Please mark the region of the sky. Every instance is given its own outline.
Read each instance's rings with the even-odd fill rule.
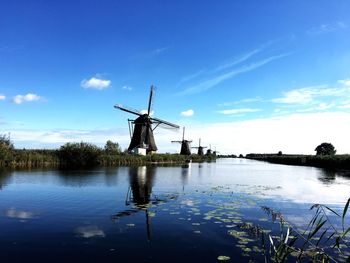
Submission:
[[[57,148],[67,142],[88,142],[103,146],[108,139],[117,142],[126,149],[130,141],[127,119],[135,116],[113,108],[114,104],[121,104],[141,111],[146,109],[151,84],[156,87],[153,109],[155,117],[186,127],[186,138],[193,140],[192,146],[197,146],[200,137],[203,146],[211,147],[223,154],[267,153],[314,154],[316,146],[323,142],[331,142],[340,154],[350,153],[350,1],[303,0],[287,1],[268,0],[206,1],[116,1],[96,0],[72,1],[4,0],[0,7],[0,134],[10,134],[16,148]],[[154,132],[159,152],[179,152],[180,144],[172,144],[170,140],[180,140],[183,132],[158,127]]]

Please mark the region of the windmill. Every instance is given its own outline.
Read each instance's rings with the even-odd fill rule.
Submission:
[[[119,104],[114,106],[116,108],[121,110],[139,116],[135,119],[128,119],[130,136],[131,136],[131,141],[127,151],[132,152],[143,152],[138,150],[145,149],[146,153],[149,153],[157,151],[157,147],[155,143],[153,132],[156,128],[160,125],[167,128],[173,128],[178,129],[179,127],[178,125],[156,118],[150,116],[152,104],[154,90],[154,86],[151,86],[147,112],[146,113],[142,113],[136,110],[125,107]],[[155,125],[154,129],[151,125]]]
[[[199,145],[196,147],[190,147],[193,148],[197,148],[198,150],[197,154],[200,155],[204,155],[203,149],[208,148],[206,147],[201,146],[201,139],[199,139]]]
[[[208,156],[212,155],[213,151],[212,153],[211,145],[209,145],[209,149],[207,149],[206,155]]]
[[[219,152],[219,151],[216,150],[216,146],[214,152],[213,150],[213,155],[216,157]]]
[[[185,127],[183,127],[183,136],[181,141],[170,141],[173,143],[181,143],[181,146],[180,155],[191,155],[190,144],[193,141],[191,140],[185,140]]]

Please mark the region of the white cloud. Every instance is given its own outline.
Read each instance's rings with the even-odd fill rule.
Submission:
[[[171,48],[171,46],[168,46],[164,47],[158,48],[152,51],[151,54],[154,55],[158,55]]]
[[[122,87],[123,90],[126,90],[131,91],[133,88],[130,86],[125,85],[125,86]]]
[[[218,111],[219,113],[227,115],[237,114],[248,113],[257,112],[262,110],[260,109],[243,108],[239,109],[230,109]]]
[[[5,100],[6,98],[6,96],[1,94],[0,95],[0,100]]]
[[[350,100],[345,100],[347,101],[343,101],[341,104],[341,105],[338,106],[338,108],[343,109],[350,109]]]
[[[290,54],[280,54],[282,55],[272,56],[267,58],[247,65],[244,65],[238,68],[232,70],[228,72],[219,74],[219,75],[206,80],[201,82],[182,91],[178,94],[184,95],[188,94],[192,94],[202,92],[211,88],[218,85],[219,84],[224,81],[232,78],[238,75],[254,70],[263,66],[275,60],[288,56]]]
[[[84,79],[81,83],[81,87],[85,88],[86,89],[94,89],[101,90],[109,88],[111,84],[111,81],[109,80],[104,80],[99,78],[93,77],[88,80]]]
[[[39,101],[37,100],[43,99],[41,97],[35,94],[29,93],[25,95],[17,95],[13,97],[13,102],[16,104],[22,104],[24,102]]]
[[[350,79],[347,79],[343,80],[339,80],[338,82],[346,86],[350,86]]]
[[[192,109],[191,109],[181,112],[181,116],[188,117],[190,117],[194,115],[194,110]]]
[[[319,103],[319,104],[313,107],[306,108],[304,109],[300,109],[296,111],[298,112],[306,112],[319,111],[323,111],[334,107],[336,105],[333,103]]]
[[[344,87],[336,88],[328,88],[323,85],[319,85],[321,86],[316,86],[297,89],[286,92],[285,92],[283,97],[273,99],[272,102],[278,103],[293,104],[303,104],[312,102],[316,97],[321,97],[340,96],[348,93],[349,92],[349,88]]]
[[[218,105],[219,107],[224,106],[230,106],[240,104],[246,103],[259,102],[263,102],[263,99],[259,97],[255,97],[257,98],[248,98],[236,101],[230,102],[219,103]]]
[[[147,114],[148,112],[148,110],[144,109],[139,112],[141,114]],[[152,109],[150,112],[150,116],[153,116],[154,115],[154,111]]]
[[[346,29],[348,28],[347,24],[341,21],[336,22],[330,23],[320,25],[316,27],[310,28],[312,29],[307,30],[307,34],[312,35],[316,35],[333,32],[336,31]]]

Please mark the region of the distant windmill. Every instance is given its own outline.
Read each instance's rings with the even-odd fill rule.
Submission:
[[[212,156],[212,152],[211,145],[209,145],[209,149],[207,149],[206,155],[210,156],[211,154]]]
[[[197,148],[198,150],[197,154],[200,155],[204,155],[204,153],[203,149],[208,148],[206,147],[201,146],[201,139],[199,139],[199,143],[198,147],[190,147],[193,148]]]
[[[190,144],[193,141],[191,140],[185,140],[185,127],[183,127],[183,134],[182,141],[170,141],[173,143],[181,143],[181,146],[180,155],[191,155]]]
[[[140,113],[139,111],[125,107],[121,105],[115,105],[114,107],[121,110],[139,116],[134,120],[128,119],[130,135],[132,134],[130,144],[128,148],[129,152],[133,151],[136,152],[140,149],[145,149],[147,153],[153,152],[157,151],[157,147],[155,143],[153,132],[161,123],[165,127],[175,128],[178,129],[179,127],[178,125],[156,118],[150,116],[152,104],[154,90],[154,86],[151,86],[149,99],[148,104],[148,109],[146,113]],[[155,125],[154,129],[151,125]]]
[[[215,156],[220,152],[216,150],[216,146],[214,152],[213,150],[213,155]]]

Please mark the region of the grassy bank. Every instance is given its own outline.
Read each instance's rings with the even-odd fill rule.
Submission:
[[[270,162],[271,163],[291,165],[297,165],[318,167],[322,168],[339,170],[342,169],[346,170],[350,170],[350,155],[287,155],[265,154],[247,154],[245,158],[251,159]]]
[[[75,168],[101,166],[135,165],[140,165],[154,163],[184,163],[191,159],[194,162],[199,162],[215,160],[215,156],[199,156],[197,155],[185,156],[177,154],[155,154],[146,156],[132,155],[121,151],[118,144],[109,142],[104,149],[89,143],[67,143],[58,149],[50,150],[15,149],[9,141],[7,143],[0,145],[0,168],[43,168],[47,167],[58,168]]]

